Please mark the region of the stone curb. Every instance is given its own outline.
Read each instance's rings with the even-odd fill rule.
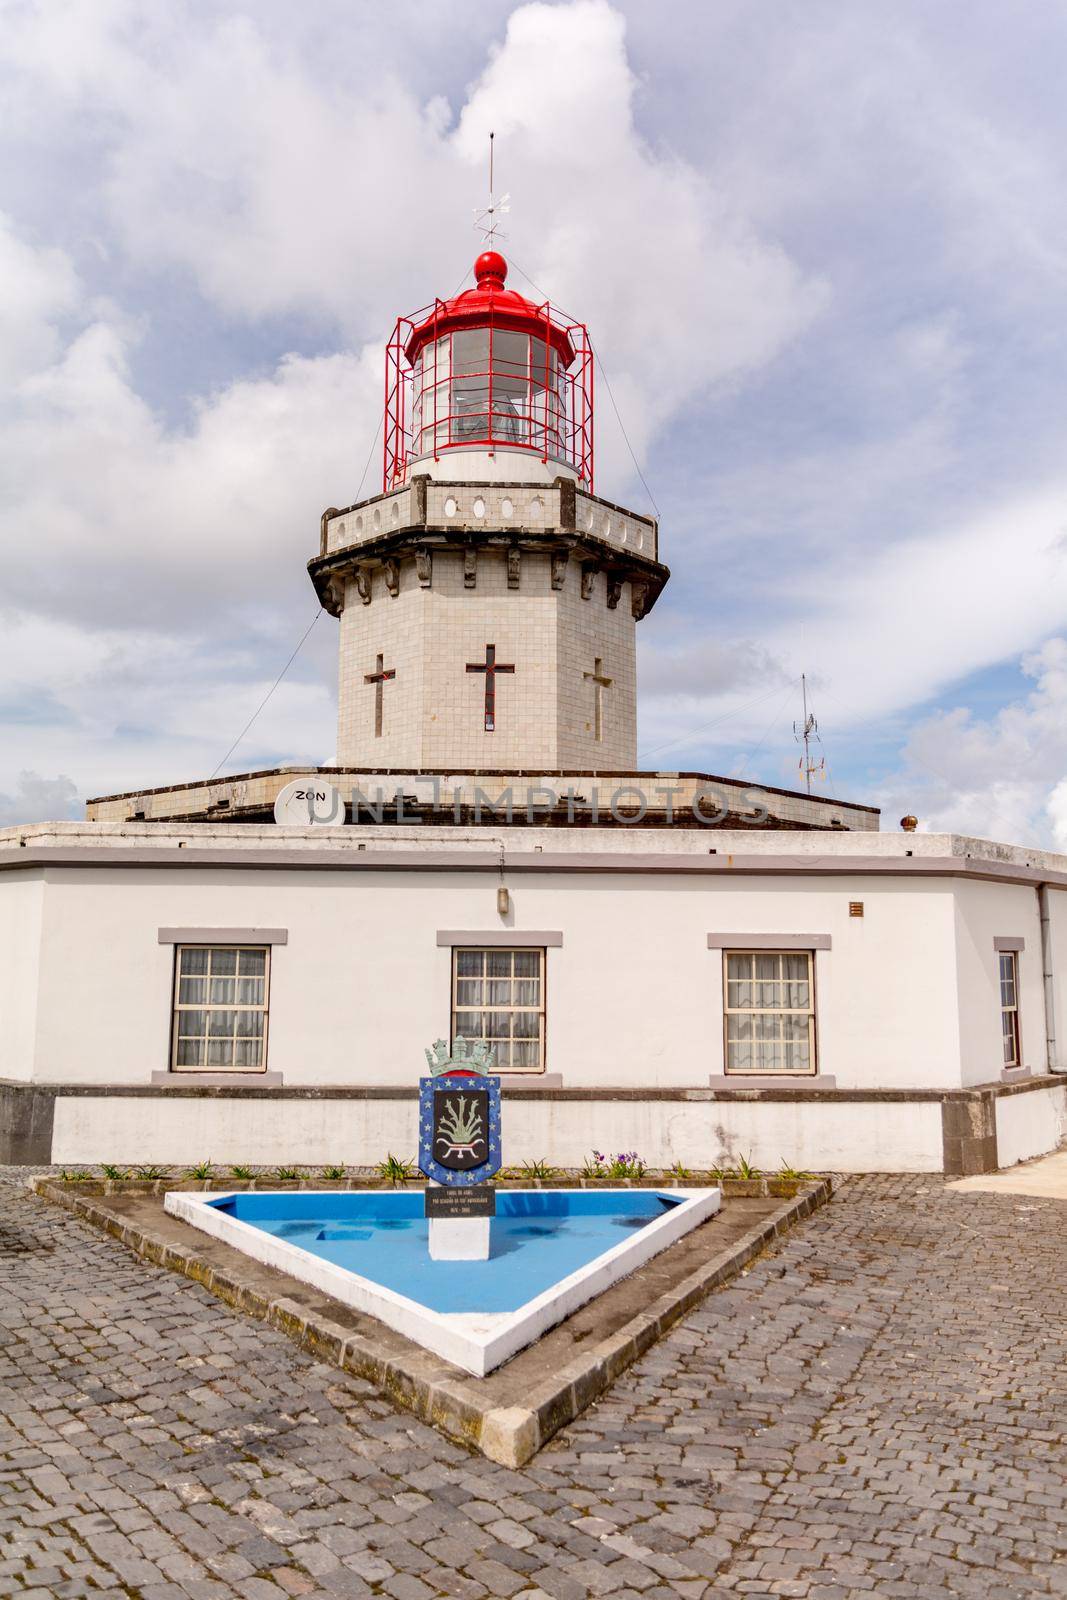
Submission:
[[[424,1190],[426,1180],[421,1176],[398,1182],[380,1179],[377,1175],[356,1173],[343,1179],[327,1179],[310,1175],[297,1179],[276,1179],[267,1170],[250,1179],[227,1178],[220,1174],[208,1179],[195,1179],[176,1171],[161,1178],[136,1178],[109,1179],[75,1166],[68,1170],[82,1174],[65,1178],[59,1169],[39,1174],[67,1192],[92,1195],[129,1194],[160,1195],[171,1191],[224,1193],[254,1191],[261,1187],[270,1191]],[[801,1178],[785,1178],[774,1172],[747,1179],[719,1175],[713,1171],[695,1171],[685,1179],[652,1168],[637,1179],[586,1178],[575,1172],[561,1172],[557,1177],[540,1179],[510,1176],[491,1179],[494,1189],[601,1189],[722,1187],[724,1197],[771,1197],[792,1198],[820,1175],[811,1174]]]
[[[371,1382],[395,1402],[501,1465],[518,1468],[530,1460],[558,1430],[577,1417],[672,1326],[780,1236],[827,1201],[833,1190],[829,1179],[815,1180],[787,1199],[755,1227],[664,1294],[607,1339],[595,1345],[524,1397],[525,1404],[504,1408],[479,1403],[478,1381],[409,1342],[401,1359],[393,1358],[370,1338],[305,1309],[284,1295],[272,1298],[234,1272],[221,1271],[193,1250],[180,1249],[147,1229],[127,1223],[86,1196],[84,1185],[63,1184],[46,1175],[28,1178],[26,1185],[39,1196],[61,1205],[114,1238],[151,1263],[185,1275],[234,1308],[276,1328],[316,1358]]]

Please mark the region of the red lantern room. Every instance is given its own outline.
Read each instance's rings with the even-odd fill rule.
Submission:
[[[593,357],[586,327],[565,317],[547,303],[537,305],[506,285],[507,263],[497,251],[487,250],[474,263],[476,287],[398,320],[387,350],[385,416],[384,489],[387,493],[418,470],[448,480],[529,479],[535,460],[547,482],[564,472],[593,491]]]

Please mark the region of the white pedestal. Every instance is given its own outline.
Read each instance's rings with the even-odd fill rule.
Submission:
[[[433,1260],[484,1260],[489,1258],[491,1217],[443,1218],[431,1218],[429,1220],[429,1253]]]

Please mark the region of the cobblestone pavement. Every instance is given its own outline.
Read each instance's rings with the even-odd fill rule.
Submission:
[[[11,1169],[0,1173],[0,1596],[180,1600],[279,1600],[288,1596],[563,1600],[741,1596],[886,1597],[1067,1595],[1067,1488],[1064,1450],[1067,1205],[1060,1201],[949,1192],[937,1178],[873,1178],[848,1181],[830,1205],[670,1334],[599,1403],[520,1472],[493,1466],[395,1410],[369,1387],[308,1359],[282,1336],[233,1313],[191,1282],[148,1267],[121,1246],[26,1193]]]

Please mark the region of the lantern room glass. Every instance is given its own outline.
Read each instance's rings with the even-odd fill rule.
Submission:
[[[565,457],[567,378],[554,349],[535,334],[485,327],[450,332],[423,347],[414,365],[413,380],[412,440],[414,455],[427,455],[448,447],[515,446],[534,449],[547,457]]]

